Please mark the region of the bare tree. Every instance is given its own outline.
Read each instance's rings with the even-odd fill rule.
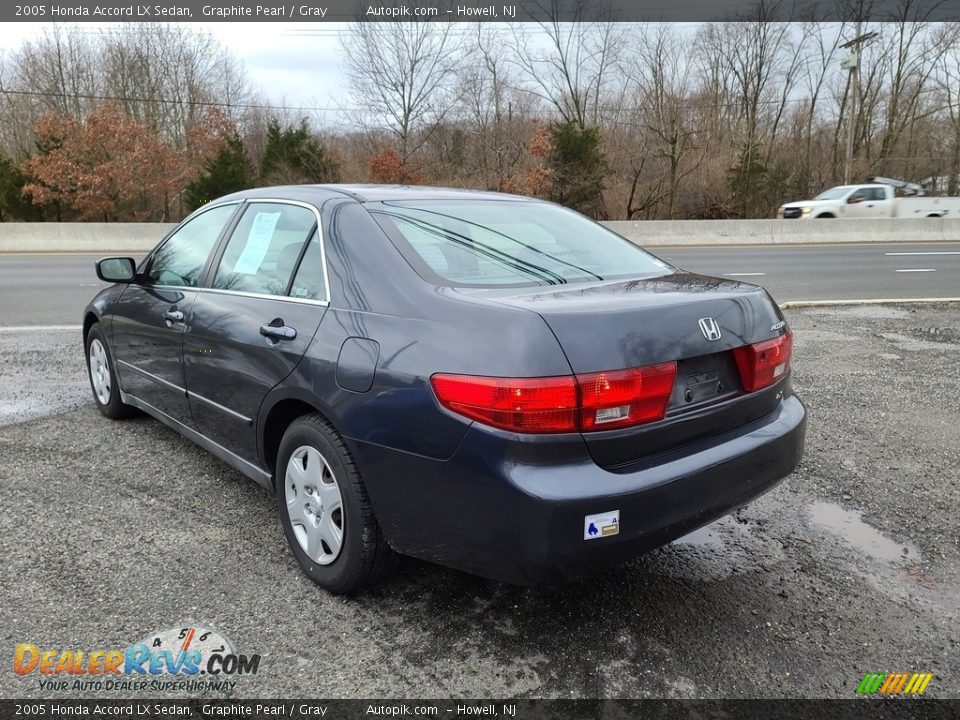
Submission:
[[[354,24],[343,42],[343,46],[355,103],[362,107],[358,120],[370,131],[386,131],[395,142],[405,167],[412,157],[449,113],[457,99],[455,88],[456,73],[462,53],[462,42],[450,24],[422,22],[359,22]]]
[[[475,141],[476,168],[482,178],[484,188],[502,189],[509,184],[526,153],[529,121],[536,113],[536,99],[517,91],[507,45],[500,31],[480,22],[476,28],[476,44],[461,76],[462,90],[460,94],[464,108],[463,119],[472,128]]]
[[[883,118],[878,159],[883,160],[889,157],[923,109],[923,101],[928,93],[930,81],[944,54],[956,40],[943,35],[937,36],[930,32],[931,28],[926,19],[933,10],[933,5],[915,0],[902,0],[897,21],[888,25],[888,35],[881,47],[887,76],[886,87],[886,100]]]
[[[939,76],[939,83],[943,98],[943,104],[950,131],[946,144],[948,162],[947,169],[947,191],[949,195],[957,195],[960,190],[960,38],[957,37],[960,30],[957,26],[945,26],[940,32],[947,37],[943,39],[950,46],[950,51],[941,57],[941,72]]]
[[[177,25],[134,24],[99,30],[54,25],[37,39],[25,42],[10,58],[9,71],[3,79],[10,106],[4,109],[19,121],[17,140],[21,153],[32,145],[31,129],[39,117],[47,112],[80,120],[105,102],[118,102],[125,113],[182,148],[190,130],[213,105],[220,108],[235,122],[242,120],[253,94],[242,65],[210,35]]]
[[[216,104],[235,122],[241,120],[244,112],[236,106],[248,103],[253,94],[241,64],[209,34],[198,32],[183,26],[160,26],[152,24],[122,25],[108,32],[102,44],[102,66],[104,89],[108,95],[119,97],[126,114],[180,143],[184,141],[186,133],[212,104]]]
[[[800,171],[804,192],[809,192],[813,163],[812,159],[814,132],[818,125],[823,103],[823,95],[829,91],[827,84],[830,77],[836,70],[836,60],[838,56],[844,25],[834,23],[828,24],[813,20],[805,23],[803,29],[804,36],[812,39],[807,45],[802,72],[806,88],[807,102],[803,124],[803,152],[800,161]],[[839,148],[835,147],[835,158]],[[834,173],[838,167],[834,165]]]
[[[536,22],[547,39],[546,46],[534,42],[523,24],[514,25],[513,32],[516,46],[515,61],[524,74],[530,91],[552,106],[564,121],[574,123],[583,128],[598,125],[608,102],[622,87],[622,76],[616,67],[624,47],[626,36],[624,26],[614,22],[615,16],[602,1],[575,0],[570,4],[555,0],[545,0],[535,6],[550,20]],[[564,21],[560,21],[562,5]]]
[[[762,194],[754,189],[762,189],[760,181],[767,171],[786,109],[798,80],[803,61],[805,34],[797,35],[793,24],[775,21],[782,5],[775,0],[771,2],[762,1],[756,8],[752,19],[748,21],[706,25],[698,36],[698,52],[701,56],[701,65],[717,66],[710,79],[718,86],[708,94],[719,106],[727,106],[721,113],[724,134],[730,133],[737,153],[737,162],[730,170],[730,188],[741,214],[745,215],[767,210]]]
[[[661,25],[655,28],[645,27],[639,38],[639,48],[631,79],[636,86],[635,113],[645,130],[653,139],[651,151],[665,166],[663,182],[658,183],[666,202],[666,217],[672,219],[675,215],[681,181],[700,166],[706,147],[697,141],[697,115],[688,108],[692,68],[683,55],[685,41],[674,28],[668,25]],[[632,165],[633,173],[632,188],[627,209],[628,218],[632,217],[641,209],[630,205],[635,200],[638,177],[645,166],[643,161]]]
[[[54,24],[37,39],[24,42],[14,56],[15,70],[11,85],[40,113],[51,112],[70,117],[80,117],[97,105],[96,95],[104,90],[96,74],[97,58],[95,38],[76,28],[65,28]]]

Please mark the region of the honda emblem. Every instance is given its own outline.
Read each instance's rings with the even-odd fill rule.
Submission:
[[[706,340],[711,341],[719,340],[721,337],[721,331],[719,325],[714,318],[708,317],[699,319],[699,325],[702,333]]]

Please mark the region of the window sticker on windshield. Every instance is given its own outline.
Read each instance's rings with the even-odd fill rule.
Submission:
[[[235,273],[250,275],[256,274],[260,267],[265,257],[274,233],[275,228],[280,217],[280,212],[273,213],[257,213],[251,225],[246,244],[233,269]]]
[[[584,540],[589,540],[603,537],[607,537],[619,534],[620,520],[620,514],[619,510],[609,512],[585,516],[584,523]]]

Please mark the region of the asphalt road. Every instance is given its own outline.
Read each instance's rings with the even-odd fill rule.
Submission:
[[[795,335],[794,384],[810,410],[806,454],[798,470],[781,485],[745,509],[662,549],[581,583],[555,588],[519,589],[407,559],[393,578],[354,599],[332,597],[302,575],[283,538],[272,495],[151,418],[107,421],[94,408],[74,330],[0,332],[0,654],[8,665],[0,675],[0,697],[56,698],[59,693],[41,689],[37,672],[19,678],[8,667],[17,643],[74,650],[122,648],[159,629],[198,624],[222,631],[241,652],[263,655],[257,675],[236,678],[234,697],[809,697],[852,698],[865,672],[933,672],[926,696],[960,698],[960,464],[956,398],[960,397],[960,324],[956,305],[816,308],[786,311]],[[65,697],[103,696],[67,689]],[[142,698],[144,693],[116,691],[115,696]]]
[[[936,298],[957,297],[960,293],[960,243],[914,244],[899,245],[760,246],[657,248],[655,252],[675,265],[700,273],[725,276],[765,286],[778,302],[805,300]],[[0,255],[0,306],[7,310],[0,317],[0,325],[78,324],[84,306],[103,284],[98,281],[93,270],[94,255]]]

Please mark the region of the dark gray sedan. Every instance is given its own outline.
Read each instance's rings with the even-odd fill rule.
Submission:
[[[130,257],[99,260],[98,276],[115,284],[98,294],[84,312],[84,340],[94,398],[103,415],[116,419],[139,409],[157,418],[273,491],[291,550],[308,576],[332,592],[350,592],[379,578],[402,553],[515,584],[564,582],[636,556],[722,516],[769,489],[794,469],[802,453],[806,411],[789,384],[792,335],[773,299],[758,286],[686,273],[667,264],[585,217],[555,204],[503,194],[407,187],[326,185],[261,188],[223,197],[187,217],[137,267]]]

